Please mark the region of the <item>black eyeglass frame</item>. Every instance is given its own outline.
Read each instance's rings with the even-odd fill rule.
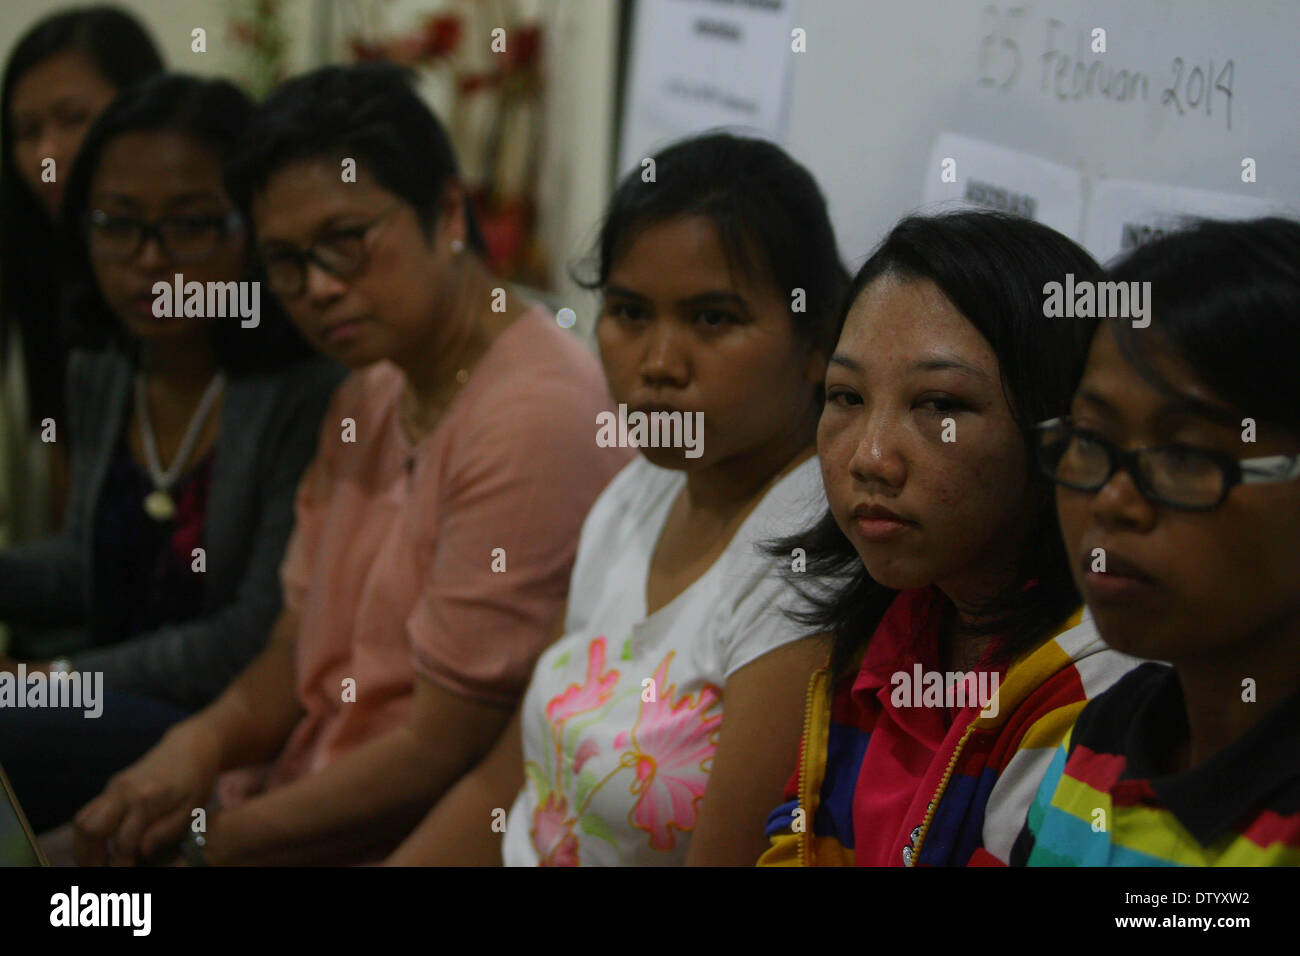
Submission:
[[[1037,423],[1032,430],[1035,436],[1036,457],[1043,473],[1056,484],[1081,492],[1099,492],[1120,469],[1130,475],[1139,491],[1148,501],[1178,510],[1198,512],[1212,510],[1220,506],[1234,487],[1240,484],[1276,483],[1300,478],[1300,454],[1238,459],[1221,452],[1182,444],[1176,444],[1126,451],[1095,432],[1079,428],[1068,415]],[[1141,461],[1148,453],[1177,449],[1191,453],[1215,464],[1223,476],[1223,485],[1220,495],[1214,502],[1203,505],[1192,505],[1168,500],[1153,489],[1142,472]],[[1050,446],[1043,441],[1046,435],[1063,430],[1068,439],[1081,433],[1107,453],[1109,464],[1106,474],[1100,481],[1085,485],[1060,479],[1044,455]]]
[[[135,217],[113,214],[101,209],[93,209],[83,217],[83,228],[86,234],[87,250],[92,257],[107,262],[121,263],[133,261],[151,238],[156,240],[165,255],[174,263],[195,263],[204,261],[214,255],[221,244],[232,235],[243,230],[245,226],[245,219],[238,209],[232,209],[220,216],[202,215],[182,215],[166,217],[150,221]],[[211,250],[201,255],[179,255],[171,249],[163,233],[163,223],[177,220],[203,220],[217,226],[218,234]],[[109,219],[128,220],[140,231],[132,251],[128,254],[108,255],[94,251],[92,232],[97,225]]]
[[[393,205],[364,225],[333,230],[305,248],[298,248],[285,245],[270,250],[258,249],[258,257],[269,289],[281,298],[295,298],[305,292],[307,281],[307,266],[312,263],[328,274],[341,279],[349,279],[363,273],[370,260],[369,239],[374,230],[386,221],[393,211],[400,207],[400,203]],[[359,257],[355,263],[343,268],[322,258],[318,248],[330,240],[345,237],[355,237],[359,247]],[[271,279],[273,259],[293,262],[296,268],[297,281],[292,289],[278,285]]]

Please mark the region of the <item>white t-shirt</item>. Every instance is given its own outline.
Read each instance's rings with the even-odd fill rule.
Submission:
[[[683,865],[705,789],[722,721],[722,690],[730,675],[767,652],[801,637],[807,630],[782,614],[800,600],[781,574],[791,561],[759,552],[757,544],[807,528],[827,507],[816,458],[803,462],[768,491],[714,564],[674,600],[647,618],[645,593],[650,560],[672,504],[685,481],[685,473],[661,469],[640,457],[624,468],[597,499],[583,526],[571,582],[564,637],[541,655],[522,703],[522,736],[526,781],[509,814],[502,853],[506,865]]]

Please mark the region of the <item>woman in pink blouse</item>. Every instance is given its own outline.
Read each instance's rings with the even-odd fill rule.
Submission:
[[[543,309],[502,292],[477,255],[483,249],[444,130],[394,69],[369,65],[325,69],[285,84],[261,109],[233,179],[241,203],[250,209],[269,285],[308,339],[355,372],[339,389],[323,423],[315,459],[298,487],[297,522],[282,569],[286,606],[265,650],[215,703],[177,727],[77,815],[77,856],[82,863],[130,862],[179,849],[191,863],[326,863],[376,859],[403,837],[437,798],[486,753],[512,714],[563,601],[582,519],[602,488],[631,455],[624,449],[597,447],[595,422],[609,401],[597,360]],[[220,773],[226,772],[204,834],[190,831],[192,809],[205,805]]]

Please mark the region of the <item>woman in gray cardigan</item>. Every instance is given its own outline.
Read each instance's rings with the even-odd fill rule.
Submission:
[[[37,660],[0,659],[0,759],[38,830],[60,823],[187,713],[210,701],[260,651],[281,608],[278,568],[292,527],[295,485],[314,451],[321,418],[343,370],[313,356],[249,276],[247,234],[224,189],[221,164],[251,118],[252,104],[229,83],[168,75],[128,92],[107,109],[88,134],[68,184],[63,218],[71,238],[69,270],[85,290],[75,314],[103,335],[100,349],[74,352],[68,371],[68,417],[50,432],[70,449],[72,489],[62,536],[0,553],[0,617],[28,635],[13,651]],[[46,661],[32,629],[76,627],[60,658]],[[71,699],[56,700],[56,685]]]

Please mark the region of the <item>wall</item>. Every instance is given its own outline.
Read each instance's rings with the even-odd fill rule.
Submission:
[[[895,220],[921,202],[922,177],[940,173],[929,167],[929,151],[938,131],[949,130],[1028,152],[1081,171],[1086,188],[1103,177],[1134,179],[1258,197],[1300,211],[1300,137],[1297,132],[1300,72],[1295,63],[1295,40],[1300,34],[1300,3],[1290,0],[1023,0],[801,0],[796,23],[807,32],[807,52],[792,54],[788,42],[771,53],[774,67],[782,56],[793,59],[786,127],[779,140],[814,173],[827,195],[845,259],[856,266]],[[1220,90],[1194,110],[1188,106],[1188,84],[1214,60],[1217,81],[1229,59],[1233,64],[1230,127],[1227,96]],[[630,117],[628,149],[650,156],[657,145],[684,132]],[[1085,48],[1082,72],[1075,69],[1082,43],[1096,26],[1107,30],[1107,53],[1095,55]],[[1093,61],[1108,76],[1127,75],[1108,97],[1087,83]],[[693,0],[702,15],[724,17],[730,4],[722,0]],[[1240,178],[1242,157],[1258,161],[1258,182],[1245,185]],[[1179,77],[1179,105],[1165,99],[1164,89]]]

